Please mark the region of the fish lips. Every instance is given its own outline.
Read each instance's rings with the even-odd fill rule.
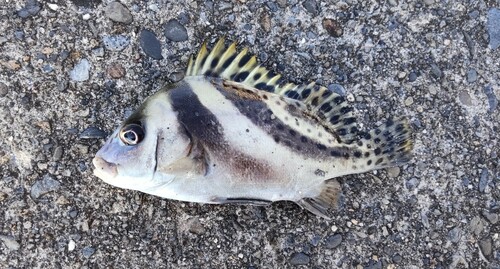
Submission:
[[[101,157],[97,155],[98,156],[95,156],[92,162],[93,162],[94,168],[94,175],[106,182],[110,180],[115,178],[118,174],[117,164],[112,163],[105,160]]]

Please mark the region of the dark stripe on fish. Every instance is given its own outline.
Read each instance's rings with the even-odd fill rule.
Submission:
[[[348,155],[348,147],[342,147],[330,148],[318,142],[307,136],[301,134],[294,129],[288,127],[288,124],[276,117],[273,117],[273,112],[257,93],[243,89],[236,88],[232,85],[227,85],[223,84],[223,80],[214,78],[211,82],[217,90],[229,101],[237,108],[239,112],[252,121],[253,124],[259,127],[263,130],[271,137],[273,137],[276,143],[284,145],[294,151],[312,157],[325,156],[334,156],[329,153],[333,150],[342,153],[341,156]],[[293,118],[289,120],[294,123]]]
[[[192,90],[188,84],[184,83],[179,83],[177,88],[168,91],[173,109],[178,113],[177,117],[180,123],[184,126],[191,136],[194,136],[198,140],[203,142],[203,144],[213,150],[218,150],[225,143],[223,133],[223,128],[216,117],[211,111],[201,104],[196,94]]]
[[[179,83],[177,88],[167,91],[173,108],[177,113],[177,117],[179,121],[193,138],[207,148],[215,155],[217,160],[211,160],[216,165],[221,165],[230,167],[238,176],[245,177],[249,179],[272,178],[272,172],[267,164],[259,161],[254,158],[236,150],[232,149],[230,144],[224,139],[224,128],[213,113],[201,103],[196,94],[187,83]],[[217,164],[218,159],[221,163]]]

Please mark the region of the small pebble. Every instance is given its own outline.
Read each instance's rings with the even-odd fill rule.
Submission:
[[[81,59],[74,67],[70,72],[70,78],[74,81],[78,81],[80,82],[88,80],[90,76],[90,70],[91,66],[89,61],[86,59]]]
[[[353,94],[352,93],[348,93],[350,94],[347,94],[346,99],[350,102],[354,102],[355,100],[355,98]]]
[[[47,5],[51,10],[56,11],[60,8],[59,7],[57,4],[49,3]]]
[[[76,248],[76,244],[75,241],[71,240],[69,240],[68,245],[68,251],[70,251],[70,252],[74,250]]]
[[[456,243],[460,242],[461,234],[462,233],[460,228],[459,227],[455,227],[449,231],[448,234],[448,238],[451,242]]]
[[[483,90],[486,95],[488,99],[489,108],[489,112],[493,112],[497,107],[499,102],[493,90],[492,86],[489,85],[485,87],[484,88]]]
[[[398,78],[399,80],[403,80],[407,75],[407,73],[403,71],[399,72],[398,73]]]
[[[55,191],[59,189],[61,184],[50,176],[48,175],[44,175],[42,179],[37,181],[32,185],[30,193],[32,199],[37,199],[43,195],[50,192]]]
[[[92,247],[86,247],[82,249],[82,254],[85,258],[89,258],[95,253],[95,249]]]
[[[122,23],[129,24],[131,23],[133,19],[132,15],[128,9],[122,4],[119,2],[112,2],[107,5],[107,6],[105,10],[105,13],[108,18],[116,22],[120,22]]]
[[[311,245],[316,246],[314,247],[318,246],[318,245],[321,240],[321,236],[317,235],[315,235],[311,240],[311,242],[310,240]]]
[[[472,83],[476,81],[477,79],[477,71],[474,69],[470,69],[467,73],[467,82]]]
[[[472,11],[467,15],[472,19],[477,19],[475,18],[479,17],[480,13],[478,10],[474,10]]]
[[[303,7],[310,13],[314,15],[317,15],[319,12],[318,5],[315,0],[307,0],[303,3]]]
[[[487,257],[491,255],[492,253],[492,242],[490,238],[486,238],[488,239],[484,239],[479,242],[479,246],[483,255]]]
[[[15,31],[14,33],[14,37],[19,40],[24,40],[25,36],[24,32],[22,31]]]
[[[260,20],[259,22],[262,29],[266,32],[270,32],[271,30],[271,18],[268,12],[263,12],[260,18]]]
[[[125,69],[121,64],[117,63],[113,63],[112,65],[108,67],[107,71],[108,75],[112,78],[117,79],[124,77],[126,73]]]
[[[120,51],[124,49],[130,44],[130,40],[128,36],[121,35],[118,35],[114,36],[104,36],[102,40],[104,45],[107,50],[114,51]]]
[[[409,82],[413,82],[417,80],[418,77],[416,73],[414,72],[410,72],[408,79]]]
[[[174,19],[173,19],[169,21],[164,25],[164,34],[166,38],[172,41],[176,42],[180,42],[188,40],[188,35],[187,30],[178,20]]]
[[[20,247],[20,245],[13,237],[4,235],[0,235],[0,239],[4,244],[7,249],[12,250],[18,250]]]
[[[414,102],[413,97],[409,96],[411,97],[406,98],[405,101],[405,105],[407,106],[411,106]]]
[[[431,64],[431,74],[434,78],[438,79],[442,78],[443,74],[438,65],[435,64]]]
[[[337,21],[333,19],[325,18],[322,23],[323,27],[327,32],[330,36],[334,37],[338,37],[342,36],[343,32],[343,29],[341,24]]]
[[[332,236],[330,236],[328,237],[325,242],[325,247],[329,249],[337,248],[341,243],[343,238],[341,234],[336,234]]]
[[[393,262],[397,264],[401,263],[403,259],[401,255],[396,253],[396,254],[393,255],[392,260]]]
[[[9,90],[7,85],[5,83],[1,82],[0,83],[0,97],[3,97],[7,95],[8,94],[8,90]]]
[[[412,178],[411,177],[408,181],[407,180],[405,185],[408,190],[412,190],[416,188],[417,187],[419,182],[417,181],[419,180],[413,177]]]
[[[469,224],[471,232],[477,236],[478,235],[484,230],[484,224],[482,219],[478,216],[477,216],[471,219],[470,224]]]
[[[22,18],[26,18],[28,17],[37,15],[38,13],[41,9],[41,5],[35,0],[27,0],[25,6],[21,9],[17,11],[17,15],[21,17]]]
[[[44,65],[42,68],[42,71],[45,73],[49,73],[53,71],[54,69],[52,66],[47,64],[48,65]]]
[[[336,83],[328,85],[328,90],[329,90],[338,94],[341,96],[346,96],[346,91],[345,89],[342,85],[338,84],[334,84]]]
[[[145,54],[155,59],[160,60],[164,57],[162,57],[162,52],[161,45],[157,38],[155,34],[149,30],[145,29],[141,31],[140,36],[140,45]]]
[[[205,233],[205,229],[198,218],[196,217],[191,217],[187,222],[188,228],[189,226],[188,231],[194,234],[200,235]]]
[[[459,92],[459,99],[461,103],[468,106],[472,106],[472,100],[468,92],[464,90]]]
[[[79,136],[80,139],[92,139],[101,138],[105,138],[107,137],[107,133],[103,131],[96,127],[89,127],[83,131]]]
[[[78,215],[78,211],[76,210],[73,210],[69,211],[68,215],[72,218],[76,218]]]
[[[392,178],[393,178],[397,177],[400,173],[400,168],[398,167],[389,167],[391,168],[387,168],[387,172],[389,177]]]
[[[500,9],[495,8],[491,8],[488,12],[487,21],[487,27],[489,38],[489,47],[494,50],[498,48],[500,45]]]
[[[304,253],[300,252],[301,253],[295,253],[291,256],[290,261],[291,264],[294,265],[306,265],[310,263],[310,257]]]
[[[52,159],[55,161],[57,161],[61,159],[63,154],[63,147],[59,146],[55,148],[53,154]]]
[[[266,5],[271,12],[275,12],[278,11],[278,7],[276,3],[272,1],[266,1]]]
[[[92,54],[97,57],[103,57],[104,55],[104,48],[100,47],[93,49],[92,50]]]
[[[90,19],[91,17],[92,16],[88,13],[87,13],[83,15],[82,18],[82,19],[86,21]]]
[[[488,169],[484,168],[483,168],[480,176],[478,188],[480,192],[484,193],[485,190],[489,180]]]
[[[483,211],[483,216],[492,224],[496,224],[498,222],[499,218],[498,214],[495,213],[491,213],[487,211]]]

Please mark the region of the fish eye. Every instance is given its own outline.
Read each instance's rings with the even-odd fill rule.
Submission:
[[[140,124],[134,123],[124,126],[120,131],[120,137],[121,141],[127,145],[136,145],[140,143],[143,139],[145,135],[143,127]]]

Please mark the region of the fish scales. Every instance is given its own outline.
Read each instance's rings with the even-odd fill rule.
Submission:
[[[285,82],[280,76],[259,65],[256,59],[247,49],[237,52],[235,42],[226,48],[221,38],[210,52],[204,43],[195,58],[190,58],[185,78],[176,84],[168,84],[144,102],[111,136],[93,160],[95,174],[106,182],[119,187],[137,190],[167,198],[185,201],[207,203],[240,203],[262,205],[276,201],[287,200],[295,202],[305,209],[317,215],[328,218],[328,210],[335,206],[342,188],[335,178],[348,174],[361,173],[376,169],[403,164],[410,160],[412,147],[411,130],[404,119],[388,120],[384,125],[369,131],[359,131],[352,109],[343,97],[314,83],[299,85]]]

